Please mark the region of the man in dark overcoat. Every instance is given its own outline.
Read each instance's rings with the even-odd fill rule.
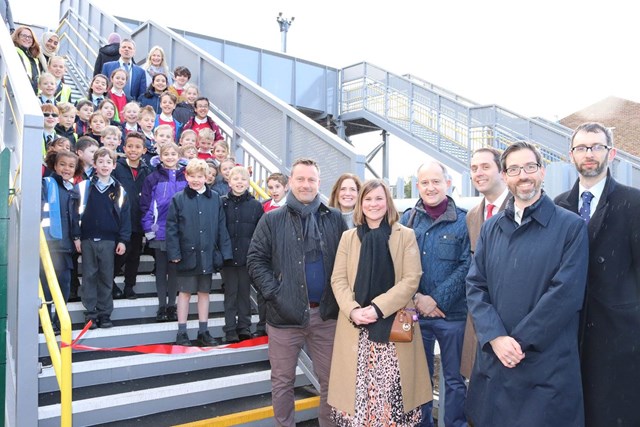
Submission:
[[[587,427],[623,427],[640,426],[640,325],[640,190],[622,185],[611,177],[608,166],[616,155],[611,130],[598,123],[585,123],[576,128],[572,136],[570,156],[579,174],[579,178],[571,190],[558,196],[556,204],[581,215],[588,224],[588,232],[590,253],[586,295],[581,324],[580,343],[586,422]]]
[[[587,269],[588,243],[585,223],[579,217],[557,206],[541,189],[545,173],[540,152],[529,142],[516,142],[508,147],[501,156],[503,176],[514,198],[509,201],[505,210],[487,220],[481,230],[467,280],[467,300],[478,338],[478,346],[466,402],[467,417],[475,427],[549,426],[580,427],[584,425],[583,399],[579,365],[578,342],[579,313],[584,299]]]

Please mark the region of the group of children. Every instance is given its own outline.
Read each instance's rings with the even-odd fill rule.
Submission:
[[[74,104],[60,100],[48,102],[52,85],[43,83],[40,96],[44,118],[43,153],[44,157],[42,198],[43,222],[60,287],[66,300],[78,290],[72,288],[72,278],[77,271],[77,255],[82,254],[82,302],[85,307],[85,320],[91,322],[91,328],[110,328],[114,297],[137,298],[134,289],[141,254],[147,245],[154,255],[158,305],[156,322],[178,321],[177,345],[192,345],[186,330],[190,296],[197,292],[199,329],[196,343],[204,347],[220,343],[207,331],[212,273],[221,272],[225,295],[225,341],[231,343],[251,337],[250,282],[246,267],[246,256],[253,231],[264,211],[276,208],[285,202],[287,179],[281,174],[272,174],[266,182],[272,198],[263,205],[249,193],[250,170],[237,164],[229,155],[229,148],[218,128],[208,115],[209,99],[195,98],[193,115],[183,124],[171,117],[177,101],[173,93],[163,92],[159,99],[161,112],[132,100],[122,105],[105,96],[111,90],[105,78],[98,75],[93,80],[88,96]],[[124,268],[124,290],[117,288],[113,278]],[[264,313],[260,310],[257,335],[265,334]],[[116,87],[118,73],[114,71],[110,84]]]

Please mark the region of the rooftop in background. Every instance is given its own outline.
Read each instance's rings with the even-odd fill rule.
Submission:
[[[616,148],[626,151],[635,156],[640,156],[640,104],[629,100],[610,96],[560,120],[561,124],[572,129],[585,122],[599,122],[608,127],[613,128],[614,144]]]

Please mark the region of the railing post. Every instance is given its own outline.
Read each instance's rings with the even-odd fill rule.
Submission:
[[[6,377],[6,362],[7,358],[6,339],[7,317],[7,299],[8,277],[8,250],[9,214],[8,203],[10,188],[9,190],[10,151],[6,147],[0,154],[0,391],[1,401],[0,414],[4,414],[0,419],[0,426],[4,427],[5,417],[4,418],[6,395],[5,397]]]

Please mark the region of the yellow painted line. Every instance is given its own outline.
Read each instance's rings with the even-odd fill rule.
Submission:
[[[191,423],[183,424],[173,427],[223,427],[239,425],[265,419],[272,418],[274,414],[272,406],[267,406],[250,410],[199,421]],[[318,407],[319,405],[319,396],[297,400],[295,403],[295,411],[299,412]]]

